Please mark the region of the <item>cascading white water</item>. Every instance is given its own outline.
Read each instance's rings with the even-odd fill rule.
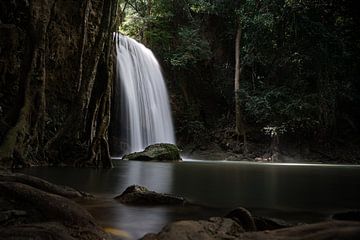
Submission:
[[[119,106],[115,108],[115,118],[121,119],[122,128],[120,139],[126,142],[126,149],[122,146],[122,153],[138,151],[142,150],[150,144],[159,143],[175,143],[175,138],[167,90],[164,81],[159,64],[151,50],[147,48],[142,44],[126,36],[116,33],[114,37],[116,44],[117,64],[116,69],[117,73],[116,80],[116,87],[115,91],[120,98],[120,102]]]

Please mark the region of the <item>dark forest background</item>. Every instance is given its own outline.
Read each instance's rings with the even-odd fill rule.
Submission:
[[[359,129],[360,125],[359,63],[360,49],[359,9],[355,1],[339,0],[172,0],[113,0],[109,1],[89,0],[78,1],[64,0],[33,0],[0,1],[0,163],[5,166],[51,164],[111,166],[109,144],[116,141],[108,128],[111,121],[111,107],[113,99],[113,53],[112,32],[119,31],[137,39],[153,50],[161,63],[170,93],[178,143],[185,153],[208,152],[207,156],[222,152],[235,159],[253,159],[257,157],[282,161],[308,159],[355,163],[359,163],[360,149]],[[239,74],[235,88],[235,72]],[[237,42],[239,58],[235,57]],[[289,158],[279,159],[279,155]],[[236,115],[235,105],[239,111]]]
[[[121,31],[136,38],[154,51],[162,64],[171,94],[172,105],[175,116],[178,141],[185,149],[191,144],[190,152],[196,149],[214,149],[214,143],[223,150],[241,153],[245,150],[256,155],[264,155],[279,151],[284,154],[301,157],[323,157],[331,160],[358,161],[360,116],[359,73],[360,34],[359,21],[360,12],[355,1],[337,0],[328,1],[292,0],[189,0],[185,1],[149,0],[121,1],[123,6]],[[243,140],[235,131],[235,114],[234,87],[235,65],[235,44],[237,31],[241,30],[240,47],[240,88],[238,92],[242,119],[244,127],[241,135],[246,134],[248,149],[244,149]]]

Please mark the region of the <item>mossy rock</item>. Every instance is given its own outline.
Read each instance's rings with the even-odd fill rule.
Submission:
[[[181,161],[180,152],[179,148],[175,145],[174,144],[160,143],[161,144],[156,144],[146,147],[144,151],[140,152],[131,153],[127,155],[126,155],[121,159],[126,160],[148,161],[162,161],[166,162],[167,161],[171,162],[176,161]]]

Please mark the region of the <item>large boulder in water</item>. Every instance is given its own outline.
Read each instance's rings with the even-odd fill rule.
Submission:
[[[140,152],[131,153],[124,156],[122,160],[128,160],[149,161],[162,161],[166,162],[167,161],[171,162],[176,161],[181,161],[180,152],[179,148],[175,145],[173,144],[163,143],[159,143],[161,144],[156,144],[146,147],[144,151]]]
[[[122,194],[114,198],[124,204],[141,205],[183,205],[187,203],[187,202],[184,198],[173,195],[163,193],[159,193],[152,191],[149,190],[145,187],[137,185],[132,185],[127,188]]]

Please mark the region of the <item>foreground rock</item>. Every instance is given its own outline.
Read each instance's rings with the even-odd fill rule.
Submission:
[[[332,217],[333,220],[338,220],[355,221],[360,221],[360,210],[351,210],[353,211],[342,212],[333,214]]]
[[[180,156],[180,151],[177,146],[173,144],[169,144],[161,143],[162,144],[157,144],[151,145],[145,148],[145,150],[141,152],[137,152],[126,155],[123,158],[123,160],[129,160],[148,161],[160,161],[169,162],[180,161],[182,160]]]
[[[143,205],[183,205],[187,203],[186,199],[176,196],[168,194],[154,192],[149,190],[145,187],[136,185],[131,185],[133,186],[128,187],[122,194],[114,198],[124,204]]]
[[[244,208],[240,207],[233,210],[229,213],[224,218],[220,217],[211,218],[208,220],[203,220],[195,221],[191,220],[174,222],[164,227],[159,233],[155,234],[151,233],[144,236],[141,240],[165,240],[169,239],[176,240],[230,240],[234,239],[249,240],[315,240],[333,240],[337,239],[346,240],[350,240],[360,239],[360,222],[348,221],[331,221],[312,224],[293,226],[289,227],[288,223],[259,217],[253,217],[249,211]]]
[[[210,218],[209,220],[191,221],[179,221],[168,225],[164,227],[160,233],[156,234],[148,234],[143,237],[142,240],[169,240],[167,239],[176,240],[203,240],[222,239],[227,240],[236,239],[240,239],[241,234],[244,233],[244,229],[235,221],[229,218],[221,218],[218,217],[214,218]]]
[[[280,219],[268,218],[256,216],[254,216],[254,221],[256,228],[257,231],[274,230],[284,228],[292,227],[295,226],[285,221]]]
[[[58,195],[71,199],[85,197],[90,197],[90,195],[86,193],[76,190],[67,186],[62,186],[54,184],[51,183],[40,178],[34,177],[29,175],[18,173],[12,173],[4,171],[0,171],[0,181],[5,182],[13,182],[22,183],[26,185],[31,186],[40,190],[42,190],[46,192]]]
[[[168,225],[163,228],[159,234],[148,234],[143,237],[142,240],[165,240],[169,239],[176,240],[229,240],[235,239],[248,240],[315,240],[332,240],[336,239],[347,240],[351,240],[360,239],[360,222],[338,221],[331,221],[286,228],[276,230],[255,232],[247,232],[234,220],[227,218],[212,218],[206,221],[179,221]]]
[[[266,217],[252,216],[252,215],[248,210],[242,207],[238,207],[230,212],[224,217],[228,218],[232,219],[241,225],[245,231],[257,231],[272,230],[284,228],[288,227],[292,227],[292,225],[284,221],[279,219],[265,218]]]
[[[78,198],[86,195],[73,189],[58,186],[37,178],[21,174],[13,174],[5,172],[0,172],[0,239],[35,239],[39,240],[52,239],[78,239],[82,240],[109,239],[109,235],[104,232],[96,223],[92,216],[85,210],[68,198]]]
[[[309,224],[293,227],[270,231],[253,232],[245,233],[240,236],[240,239],[245,240],[265,239],[270,240],[331,240],[339,239],[340,240],[353,240],[360,239],[360,223],[356,222],[344,221],[329,221],[327,222],[322,222],[313,224]]]
[[[245,231],[256,231],[257,229],[254,219],[252,215],[247,209],[240,207],[233,210],[224,217],[229,218],[230,218],[240,224]]]

